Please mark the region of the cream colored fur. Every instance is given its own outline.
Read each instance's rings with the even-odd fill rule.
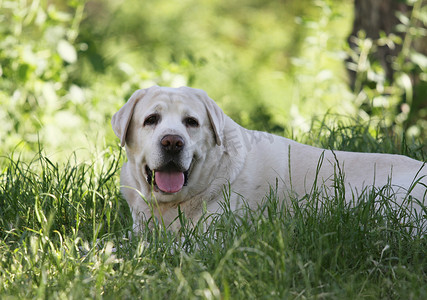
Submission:
[[[231,190],[230,204],[233,210],[243,206],[243,199],[254,209],[260,204],[271,186],[276,189],[279,197],[285,201],[292,197],[302,197],[311,191],[315,182],[324,194],[333,193],[334,178],[341,176],[344,180],[346,201],[353,201],[365,190],[374,186],[380,188],[389,185],[395,195],[391,200],[393,205],[410,205],[414,213],[419,214],[423,213],[418,201],[410,201],[408,195],[425,204],[427,177],[427,166],[422,162],[400,155],[346,152],[326,150],[298,143],[286,138],[262,132],[248,130],[240,126],[228,117],[204,91],[187,87],[177,88],[155,87],[136,91],[125,105],[113,116],[112,123],[113,128],[126,150],[128,160],[123,166],[121,172],[122,193],[129,204],[133,216],[134,228],[137,232],[143,221],[153,216],[174,229],[179,228],[179,221],[173,222],[178,214],[178,208],[194,222],[198,221],[205,206],[208,212],[220,212],[224,187]],[[189,170],[188,183],[178,193],[166,194],[155,189],[147,182],[146,165],[153,171],[162,165],[160,139],[167,134],[180,135],[186,143],[180,163]],[[156,126],[144,126],[144,120],[154,112],[162,117]],[[182,119],[188,116],[199,120],[198,128],[187,128]]]

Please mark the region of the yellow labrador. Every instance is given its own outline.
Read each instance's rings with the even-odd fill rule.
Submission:
[[[413,212],[419,214],[423,212],[421,204],[426,197],[427,169],[422,162],[400,155],[331,151],[304,145],[288,139],[263,132],[247,130],[230,119],[204,91],[187,87],[171,88],[154,86],[148,89],[137,90],[128,101],[112,118],[112,128],[126,149],[128,161],[123,165],[121,172],[122,193],[130,206],[136,232],[144,219],[161,217],[168,227],[177,216],[179,208],[189,218],[196,222],[200,217],[205,206],[208,212],[220,212],[224,186],[231,189],[230,205],[234,209],[241,207],[243,199],[254,209],[261,202],[271,186],[275,187],[279,196],[285,199],[291,197],[301,197],[310,192],[315,181],[325,194],[332,192],[337,174],[344,179],[346,201],[351,201],[367,188],[389,186],[394,195],[392,202],[396,205],[410,205]],[[176,229],[180,222],[173,222],[171,228]]]

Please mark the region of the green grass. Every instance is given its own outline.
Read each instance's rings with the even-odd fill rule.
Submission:
[[[334,198],[322,198],[316,189],[302,199],[292,199],[290,208],[283,205],[273,186],[268,192],[265,203],[256,211],[245,209],[236,213],[229,210],[225,191],[224,214],[215,216],[207,230],[202,230],[203,220],[192,229],[185,218],[178,220],[184,224],[181,232],[174,234],[161,228],[145,229],[141,237],[129,237],[128,232],[131,227],[131,217],[126,203],[119,195],[119,168],[123,159],[120,149],[108,149],[95,157],[91,163],[77,164],[74,156],[67,163],[59,165],[49,160],[41,151],[32,161],[26,162],[17,157],[2,157],[0,163],[0,299],[266,299],[427,299],[427,240],[424,235],[410,230],[420,223],[402,223],[400,217],[401,212],[388,210],[386,194],[374,200],[381,190],[367,190],[364,201],[352,207],[344,204],[342,186],[338,175]],[[366,146],[363,150],[408,154],[419,159],[425,156],[421,146],[410,146],[404,141],[396,141],[385,135],[371,135],[364,126],[340,126],[328,129],[322,122],[318,134],[303,137],[309,143],[347,150],[360,150],[359,146]],[[373,207],[376,200],[383,213]]]

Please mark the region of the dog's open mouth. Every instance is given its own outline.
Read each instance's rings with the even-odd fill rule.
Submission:
[[[147,176],[147,181],[149,185],[153,185],[155,190],[170,194],[176,193],[180,191],[183,187],[187,185],[188,177],[188,171],[182,171],[173,163],[171,163],[158,170],[151,170],[146,164],[145,169]]]

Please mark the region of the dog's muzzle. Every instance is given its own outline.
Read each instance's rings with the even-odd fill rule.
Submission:
[[[146,164],[145,168],[147,179],[148,184],[153,186],[156,191],[160,191],[164,193],[171,194],[179,192],[183,187],[187,185],[189,170],[182,171],[172,162],[167,165],[157,170],[151,170]]]
[[[185,145],[185,141],[181,136],[169,134],[164,136],[160,141],[160,147],[163,152],[163,156],[166,163],[163,167],[153,170],[151,170],[146,164],[147,182],[151,185],[153,185],[155,189],[164,193],[171,194],[179,192],[187,183],[188,179],[188,170],[183,170],[177,163],[183,151]]]

